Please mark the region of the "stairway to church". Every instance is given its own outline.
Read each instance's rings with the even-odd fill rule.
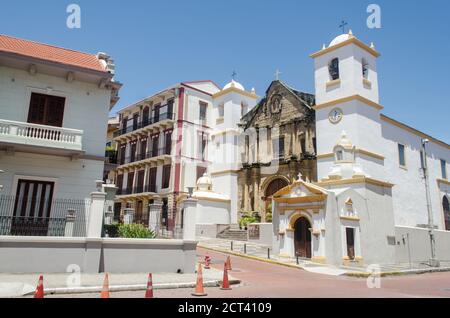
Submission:
[[[237,225],[233,225],[227,229],[223,231],[217,235],[217,238],[235,241],[248,241],[248,235],[246,230],[241,230]]]

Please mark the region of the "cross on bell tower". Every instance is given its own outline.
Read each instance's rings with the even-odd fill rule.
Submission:
[[[235,80],[237,75],[236,71],[233,71],[232,75],[231,76],[233,80]]]
[[[342,34],[345,34],[345,27],[349,24],[344,20],[342,20],[341,25],[340,23],[339,28],[342,28]]]

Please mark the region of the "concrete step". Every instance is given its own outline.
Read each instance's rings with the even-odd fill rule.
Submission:
[[[229,228],[231,229],[226,230],[218,235],[217,237],[221,239],[234,240],[242,241],[246,241],[248,240],[247,231],[234,228]]]

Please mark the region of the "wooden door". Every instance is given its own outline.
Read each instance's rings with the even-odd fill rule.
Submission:
[[[294,236],[295,246],[295,255],[304,258],[311,258],[312,255],[311,250],[311,232],[310,230],[311,226],[308,220],[302,217],[295,223],[295,232]]]
[[[354,234],[355,229],[353,228],[346,228],[346,232],[347,250],[347,254],[349,258],[349,259],[354,260],[355,258],[355,241]]]

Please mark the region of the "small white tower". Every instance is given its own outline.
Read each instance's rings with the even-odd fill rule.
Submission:
[[[254,90],[250,91],[246,91],[243,85],[233,79],[232,81],[225,85],[222,90],[213,95],[214,113],[214,123],[211,139],[210,156],[212,163],[210,170],[212,180],[215,190],[219,193],[229,196],[231,201],[231,224],[237,224],[238,206],[238,173],[240,168],[241,152],[240,146],[241,136],[241,131],[238,126],[243,116],[255,106],[258,98]]]
[[[342,131],[346,131],[348,137],[354,144],[355,161],[374,178],[384,180],[383,141],[381,131],[380,111],[383,107],[379,104],[378,83],[376,60],[380,55],[373,47],[365,44],[355,37],[351,31],[349,33],[340,35],[331,41],[330,45],[311,55],[314,60],[315,68],[316,118],[318,161],[318,179],[320,180],[326,177],[333,164],[333,148]]]

